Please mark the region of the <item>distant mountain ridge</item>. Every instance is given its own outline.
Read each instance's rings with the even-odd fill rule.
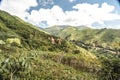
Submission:
[[[47,31],[53,35],[55,35],[67,40],[71,41],[75,41],[78,45],[80,43],[78,42],[83,43],[90,45],[98,47],[97,46],[104,48],[110,49],[114,51],[117,50],[120,54],[120,34],[119,36],[120,32],[120,29],[106,29],[108,28],[100,29],[94,29],[84,26],[77,27],[72,26],[63,28],[62,29],[61,31],[59,27],[57,31],[56,28],[53,28],[51,27],[46,30]],[[55,30],[55,34],[54,32]]]
[[[44,30],[47,32],[53,34],[51,35],[56,35],[56,37],[59,33],[60,32],[65,29],[70,27],[74,27],[75,26],[63,25],[57,25],[53,26],[43,29]],[[87,29],[91,28],[86,26],[82,25],[84,26],[76,26],[75,28],[83,29]]]

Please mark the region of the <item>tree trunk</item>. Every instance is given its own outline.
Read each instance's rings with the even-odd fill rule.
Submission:
[[[13,80],[13,73],[11,72],[10,76],[10,80]]]

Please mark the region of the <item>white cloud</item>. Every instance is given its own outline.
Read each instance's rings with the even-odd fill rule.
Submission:
[[[114,28],[113,25],[109,25],[105,27],[108,28],[120,29],[120,25],[114,25]]]
[[[120,20],[120,15],[116,14],[117,13],[112,13],[114,10],[114,6],[108,5],[107,3],[103,3],[100,8],[99,5],[100,4],[95,4],[91,5],[93,4],[83,3],[85,4],[78,4],[74,6],[73,5],[73,9],[75,9],[77,10],[67,11],[64,12],[61,7],[60,7],[56,5],[52,7],[54,8],[48,9],[41,9],[38,11],[33,10],[31,13],[32,14],[28,16],[28,20],[34,24],[36,22],[38,22],[34,25],[38,25],[41,23],[39,22],[46,21],[48,22],[46,23],[50,26],[57,25],[70,25],[75,26],[86,25],[90,26],[94,23],[96,22],[100,24],[104,24],[104,21],[117,20],[117,19]]]
[[[116,29],[120,29],[120,25],[115,25],[114,29],[115,28]],[[113,28],[113,26],[110,27]]]
[[[35,22],[35,25],[39,25],[39,23],[43,21],[47,21],[47,23],[49,26],[58,25],[56,24],[60,25],[65,23],[63,23],[65,16],[65,15],[62,9],[63,8],[58,7],[60,6],[55,6],[51,9],[40,9],[39,11],[35,10],[34,10],[30,13],[32,14],[28,16],[28,21],[34,24]]]
[[[59,25],[65,25],[78,26],[83,25],[92,26],[93,23],[98,23],[104,25],[105,20],[106,21],[115,20],[120,20],[120,15],[116,13],[113,13],[113,12],[115,8],[114,6],[110,5],[106,4],[108,3],[104,3],[100,6],[99,4],[87,4],[89,3],[78,4],[74,6],[73,5],[73,10],[69,11],[62,11],[64,10],[60,7],[56,5],[55,5],[50,9],[45,9],[41,8],[38,10],[32,10],[30,14],[26,11],[29,10],[31,6],[36,6],[38,5],[37,0],[2,0],[1,4],[0,5],[0,9],[4,10],[23,19],[26,20],[25,17],[27,17],[27,21],[35,25],[40,26],[41,24],[41,22],[43,26],[43,24],[42,22],[46,22],[48,26]],[[55,0],[46,0],[49,2],[53,2]],[[71,2],[76,1],[74,0],[68,0]],[[43,1],[45,0],[40,0]]]
[[[73,2],[77,0],[69,0],[69,2]]]
[[[13,15],[19,16],[19,17],[23,19],[29,15],[29,13],[27,11],[30,7],[35,6],[37,6],[37,1],[35,0],[2,0],[0,7],[1,10],[4,10],[12,14]]]
[[[83,16],[81,16],[87,20],[90,18],[93,22],[90,23],[92,24],[94,22],[98,22],[98,23],[102,24],[105,22],[103,21],[111,20],[120,19],[120,15],[113,13],[111,12],[114,11],[114,6],[111,6],[106,3],[104,3],[103,2],[102,7],[98,7],[100,6],[97,4],[92,5],[90,4],[84,3],[86,4],[79,4],[73,7],[74,8],[79,10],[77,11],[83,14]],[[85,17],[86,15],[86,19]],[[89,22],[88,20],[87,22]]]

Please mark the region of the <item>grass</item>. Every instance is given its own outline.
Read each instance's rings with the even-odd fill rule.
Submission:
[[[70,42],[63,39],[61,39],[61,44],[58,44],[57,41],[58,37],[54,36],[53,36],[38,28],[28,23],[23,21],[17,17],[13,16],[6,12],[2,11],[0,11],[0,80],[14,80],[12,79],[19,80],[31,80],[29,79],[36,80],[86,80],[98,80],[102,78],[103,80],[118,79],[119,77],[119,59],[114,58],[110,59],[104,56],[100,56],[98,57],[94,54],[93,54],[86,50]],[[82,38],[85,42],[89,40],[90,40],[91,42],[92,38],[96,38],[96,36],[94,37],[92,36],[95,34],[90,35],[91,32],[98,34],[103,37],[104,36],[100,33],[108,35],[102,31],[89,29],[88,28],[86,32],[83,28],[81,32],[76,28],[72,28],[68,27],[69,31],[65,30],[61,30],[65,33],[64,37],[69,40],[73,40],[74,39],[78,40]],[[52,36],[55,40],[55,44],[52,44],[50,39],[48,39]],[[77,37],[79,33],[85,33],[85,35],[80,35],[81,38]],[[116,42],[119,43],[119,36],[117,39],[115,38]],[[14,39],[20,40],[20,42],[16,42]],[[73,32],[77,32],[73,34],[68,34]],[[9,45],[8,43],[7,39],[8,40],[10,41]],[[115,44],[117,43],[114,43],[115,46],[120,46]],[[118,34],[117,30],[115,34]],[[104,42],[105,40],[100,39]],[[110,31],[104,30],[108,32]],[[114,35],[112,39],[113,39],[115,35]],[[107,79],[106,77],[105,75],[107,75]],[[20,43],[22,44],[17,44]]]
[[[57,79],[60,80],[64,79],[71,80],[78,80],[83,79],[88,80],[94,80],[98,78],[97,75],[91,75],[95,73],[90,72],[86,71],[88,70],[82,71],[82,67],[81,70],[76,69],[74,66],[71,65],[74,63],[68,63],[64,64],[62,61],[63,59],[64,61],[66,57],[66,62],[70,60],[68,59],[74,60],[72,59],[76,57],[75,56],[71,54],[69,55],[67,54],[62,57],[60,62],[59,56],[63,55],[60,53],[45,52],[39,51],[25,51],[24,49],[24,52],[21,52],[21,51],[16,54],[17,53],[13,53],[8,55],[7,53],[1,54],[0,63],[1,63],[0,68],[1,79],[10,79],[11,75],[12,72],[13,74],[13,79],[17,78],[16,79],[18,80],[22,78],[23,79],[34,79],[53,80]]]

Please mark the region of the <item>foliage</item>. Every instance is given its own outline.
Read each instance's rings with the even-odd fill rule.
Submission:
[[[90,52],[94,53],[99,59],[99,61],[103,62],[102,63],[102,70],[101,70],[99,75],[101,79],[102,80],[119,80],[120,76],[118,75],[120,75],[119,71],[120,67],[119,60],[120,62],[120,34],[119,36],[120,32],[120,29],[87,29],[89,28],[85,29],[81,29],[77,27],[67,27],[58,32],[56,32],[58,37],[59,35],[62,38],[72,42],[72,43],[76,44],[81,47],[89,51]],[[71,59],[68,60],[68,62],[66,57],[64,61],[64,62],[69,63],[70,63]],[[55,34],[51,31],[51,32],[48,30],[53,28],[49,28],[47,29],[51,34]],[[74,50],[73,53],[79,52],[78,50]],[[73,61],[74,59],[74,58],[72,59]],[[78,66],[78,63],[77,64]],[[75,67],[75,64],[74,65]],[[85,69],[85,66],[84,67]]]
[[[6,12],[2,11],[0,11],[0,39],[7,42],[8,43],[6,44],[11,43],[11,45],[16,46],[20,44],[21,45],[23,45],[19,47],[25,48],[29,50],[34,49],[46,51],[58,51],[56,52],[62,51],[69,52],[73,52],[73,51],[76,47],[72,44],[64,40],[61,41],[61,45],[56,43],[54,44],[53,45],[49,39],[49,37],[50,37],[52,36],[48,34],[39,28],[36,27],[28,23],[23,21],[17,17],[13,16]],[[54,36],[53,37],[56,41],[58,38]]]
[[[0,58],[0,73],[1,77],[0,78],[3,79],[7,80],[9,79],[13,80],[12,79],[22,80],[21,79],[29,80],[27,79],[35,79],[48,80],[52,80],[56,79],[61,80],[61,79],[70,80],[75,80],[86,79],[93,80],[97,79],[97,75],[91,75],[94,73],[91,73],[84,71],[85,72],[81,71],[76,70],[73,66],[73,68],[69,66],[62,64],[59,62],[57,61],[59,61],[59,57],[56,57],[62,54],[58,53],[45,52],[37,51],[29,51],[29,52],[24,50],[24,52],[21,52],[21,49],[20,52],[16,54],[17,53],[9,54],[10,55],[3,53],[5,54],[0,54],[1,55]]]
[[[119,52],[120,44],[119,46],[120,40],[120,34],[119,36],[120,30],[118,29],[92,29],[88,28],[82,29],[78,27],[64,27],[66,28],[62,28],[64,29],[58,32],[56,32],[57,34],[57,36],[59,36],[64,39],[68,39],[66,40],[77,42],[77,45],[81,46],[81,43],[87,44],[86,48],[88,46],[97,47],[101,47],[105,49],[105,48],[110,49],[112,49],[114,51]],[[47,31],[48,31],[52,34],[54,34],[53,31],[51,31],[52,28],[48,28]],[[48,30],[50,29],[50,31]]]
[[[113,48],[109,48],[111,49],[115,48],[114,49],[118,51],[119,49],[119,35],[115,35],[119,33],[119,29],[115,34],[109,34],[111,31],[114,32],[114,30],[104,30],[106,29],[100,30],[94,30],[87,28],[86,30],[82,29],[78,29],[74,27],[65,27],[69,29],[68,30],[63,28],[59,31],[62,33],[58,35],[64,38],[59,40],[61,40],[61,44],[58,44],[57,39],[58,41],[58,37],[53,36],[30,24],[21,20],[21,19],[15,16],[13,16],[6,12],[0,10],[0,80],[52,80],[97,80],[101,79],[106,80],[119,79],[120,72],[119,69],[120,69],[119,56],[112,58],[116,55],[108,55],[106,58],[105,55],[98,55],[98,54],[103,52],[100,51],[96,52],[92,51],[91,47],[89,46],[95,46],[93,47],[99,46],[100,48],[101,44],[102,44],[106,49],[108,45]],[[96,55],[91,53],[84,49],[80,47],[79,46],[81,45],[85,47],[92,52],[96,53]],[[55,41],[54,45],[49,38],[49,37],[53,37]],[[72,44],[77,42],[76,40],[78,40],[78,41],[79,47],[74,44]],[[71,40],[74,42],[73,43],[66,41],[65,39]],[[83,45],[79,43],[80,42],[83,41]],[[112,39],[110,38],[108,37],[112,37]],[[80,37],[75,37],[78,36]],[[116,40],[115,42],[113,41]],[[7,45],[10,44],[9,46]]]
[[[110,57],[112,58],[103,57],[101,56],[100,58],[102,62],[104,65],[102,66],[104,66],[100,75],[101,79],[104,80],[119,80],[120,76],[120,58]]]

